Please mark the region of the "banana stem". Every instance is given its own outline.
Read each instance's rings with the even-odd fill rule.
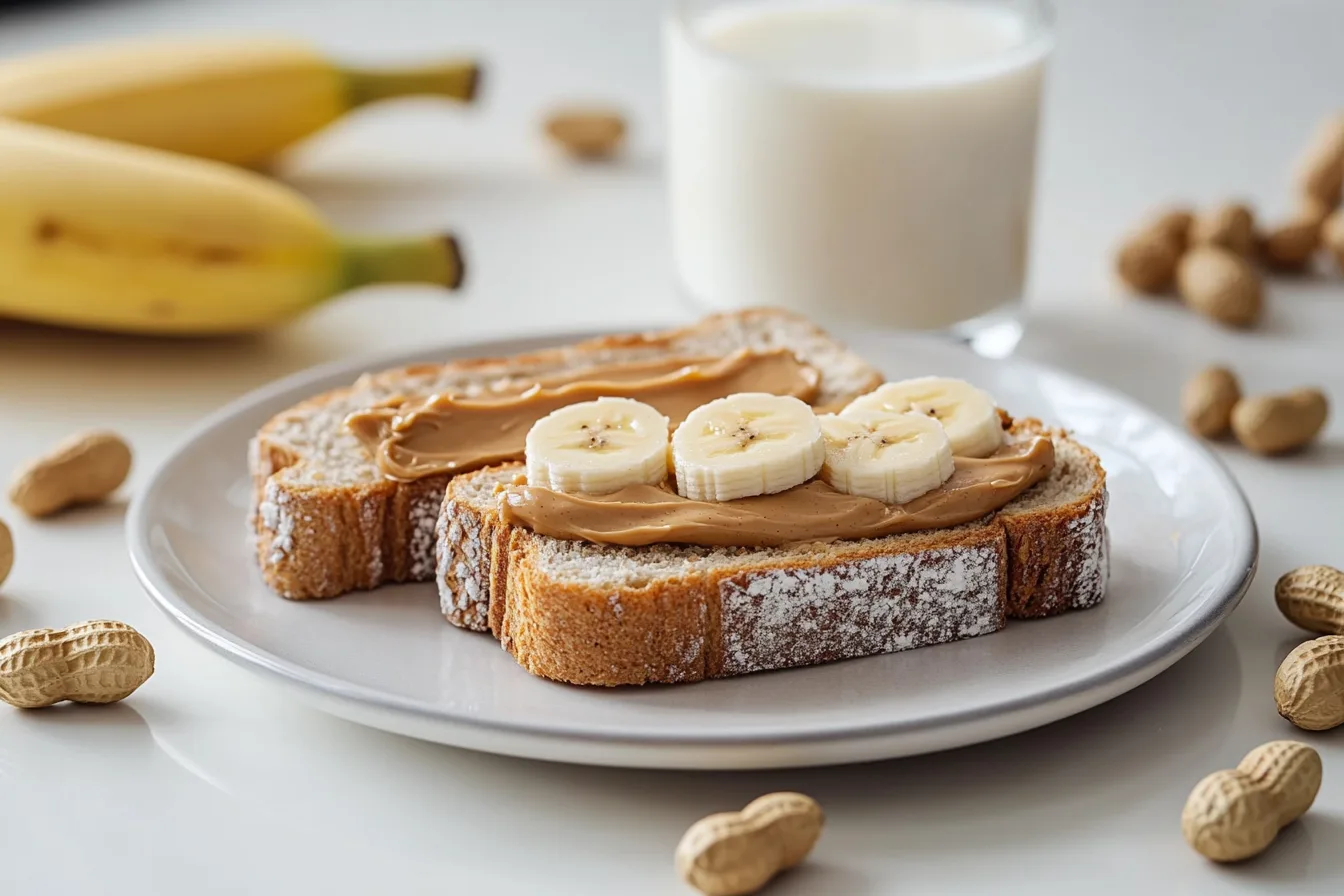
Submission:
[[[457,240],[451,235],[394,239],[348,239],[343,244],[344,263],[343,286],[346,290],[377,283],[402,282],[432,283],[456,290],[463,282],[464,264]]]
[[[437,95],[469,103],[475,99],[480,77],[480,66],[473,60],[454,60],[411,68],[378,70],[351,68],[341,70],[346,80],[347,100],[351,108],[385,99],[413,95]]]

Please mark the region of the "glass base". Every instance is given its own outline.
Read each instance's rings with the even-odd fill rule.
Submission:
[[[1014,300],[980,316],[956,323],[942,329],[909,329],[890,324],[883,324],[837,316],[807,312],[806,316],[820,326],[827,328],[859,327],[905,333],[921,333],[948,338],[965,345],[983,357],[998,359],[1012,355],[1024,334],[1022,302]],[[696,297],[679,277],[674,292],[678,306],[695,316],[727,312],[753,306],[724,306],[707,303]]]
[[[998,359],[1011,355],[1021,340],[1024,331],[1020,304],[1015,303],[983,315],[954,325],[945,332],[952,338],[965,344],[981,356]]]

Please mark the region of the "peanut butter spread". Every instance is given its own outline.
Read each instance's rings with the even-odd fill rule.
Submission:
[[[560,407],[606,396],[632,398],[651,404],[676,426],[694,409],[712,400],[737,393],[762,392],[793,396],[811,404],[819,392],[819,373],[786,350],[757,353],[745,349],[723,358],[698,358],[618,365],[584,371],[581,380],[548,377],[515,392],[478,399],[439,395],[420,400],[397,400],[347,416],[345,425],[369,448],[384,476],[399,480],[413,480],[440,473],[459,474],[490,465],[523,458],[526,434],[535,422]]]
[[[842,493],[817,479],[780,493],[717,503],[680,498],[669,486],[639,485],[601,496],[572,495],[520,484],[503,488],[499,505],[504,519],[551,537],[632,546],[671,543],[717,546],[770,547],[809,542],[882,537],[928,529],[946,528],[975,520],[1001,508],[1049,474],[1054,464],[1054,448],[1049,437],[1009,443],[987,459],[956,457],[954,474],[940,487],[900,506]]]

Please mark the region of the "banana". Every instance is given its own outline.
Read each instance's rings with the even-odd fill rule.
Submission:
[[[952,475],[954,468],[953,453],[947,433],[937,420],[919,413],[894,413],[878,409],[847,409],[841,414],[825,414],[818,418],[826,443],[826,459],[819,476],[840,492],[872,498],[892,505],[908,502],[938,487]]]
[[[662,483],[667,478],[668,467],[669,421],[652,406],[628,398],[604,397],[562,407],[541,418],[529,431],[525,441],[526,471],[528,484],[567,493],[598,495],[611,493],[630,485]]]
[[[852,402],[841,412],[841,416],[850,416],[850,410],[881,411],[891,413],[917,412],[935,418],[947,432],[953,455],[976,458],[992,455],[1003,443],[1003,429],[994,400],[986,393],[963,380],[931,376],[888,383]]]
[[[430,282],[453,288],[461,283],[463,266],[455,239],[441,236],[379,240],[348,239],[334,234],[304,197],[264,177],[225,165],[0,119],[0,315],[125,333],[200,334],[252,331],[274,324],[347,289],[378,282]]]
[[[374,71],[341,67],[302,42],[277,39],[219,39],[127,42],[68,49],[0,62],[0,117],[242,165],[261,163],[291,144],[323,128],[356,107],[384,98],[430,93],[469,103],[475,96],[480,69],[472,60],[457,60],[422,67]]]
[[[740,393],[712,401],[692,411],[673,434],[671,443],[678,493],[693,500],[724,501],[787,490],[812,478],[821,468],[826,452],[818,420],[810,407],[797,398],[760,393]]]

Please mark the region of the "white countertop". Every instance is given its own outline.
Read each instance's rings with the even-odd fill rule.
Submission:
[[[135,624],[156,644],[160,671],[134,697],[115,707],[0,713],[0,856],[7,893],[686,893],[671,869],[672,848],[689,822],[773,789],[802,789],[825,805],[829,825],[812,859],[772,893],[1143,893],[1331,892],[1344,887],[1344,731],[1299,735],[1273,711],[1272,671],[1301,634],[1277,615],[1270,593],[1276,576],[1302,563],[1344,564],[1344,413],[1321,446],[1296,459],[1269,462],[1220,448],[1251,498],[1262,532],[1261,574],[1232,620],[1170,671],[1121,699],[1042,730],[946,754],[865,766],[753,773],[681,774],[570,767],[474,754],[370,731],[305,708],[193,642],[150,605],[133,578],[122,538],[123,501],[37,525],[0,505],[18,540],[18,565],[0,592],[0,631],[112,616]],[[347,228],[455,228],[465,235],[473,268],[469,291],[456,300],[418,289],[377,289],[337,302],[263,339],[190,343],[127,340],[0,323],[0,471],[77,428],[104,424],[125,433],[138,451],[131,487],[140,484],[190,423],[222,403],[281,374],[358,351],[489,333],[680,319],[688,313],[673,296],[659,176],[656,2],[134,0],[54,6],[0,17],[2,55],[83,39],[166,31],[282,29],[367,60],[477,47],[491,60],[486,105],[466,115],[420,101],[368,111],[303,148],[287,175]],[[1051,73],[1040,184],[1030,331],[1020,353],[1113,385],[1175,419],[1178,387],[1186,374],[1214,359],[1232,363],[1256,391],[1318,383],[1344,404],[1344,280],[1273,284],[1266,324],[1252,333],[1227,333],[1171,305],[1120,299],[1106,281],[1111,241],[1147,206],[1168,198],[1246,196],[1273,212],[1286,207],[1287,163],[1321,113],[1344,105],[1344,5],[1333,1],[1061,2],[1059,50]],[[1298,735],[1323,752],[1326,781],[1315,809],[1260,859],[1238,868],[1215,868],[1191,852],[1179,836],[1179,812],[1190,787],[1208,771],[1233,765],[1253,745]],[[553,101],[588,96],[626,103],[637,127],[633,157],[622,166],[570,169],[552,160],[536,138],[538,111]]]

